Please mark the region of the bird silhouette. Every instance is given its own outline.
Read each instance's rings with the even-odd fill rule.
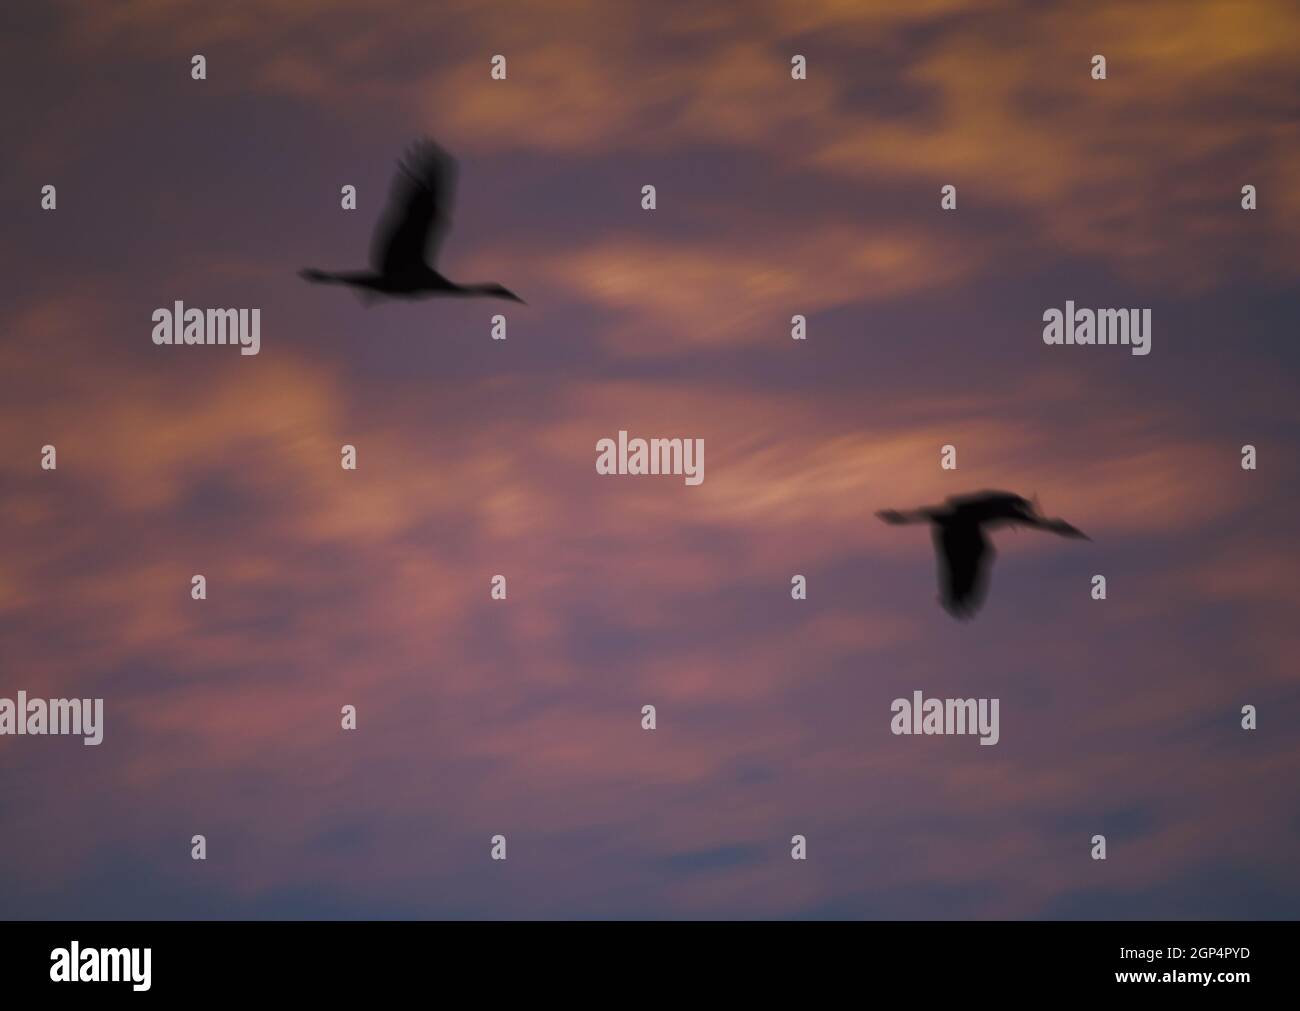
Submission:
[[[944,505],[920,508],[909,512],[886,510],[876,513],[879,518],[890,524],[931,523],[938,564],[942,606],[954,617],[965,620],[974,616],[986,597],[991,565],[996,553],[985,532],[998,527],[1032,527],[1075,538],[1091,539],[1064,520],[1042,516],[1036,501],[1004,491],[983,491],[949,498]]]
[[[312,282],[343,284],[354,288],[367,304],[380,296],[413,298],[431,296],[497,297],[523,303],[522,298],[496,282],[461,284],[452,281],[434,269],[441,244],[449,227],[457,172],[455,160],[435,142],[426,140],[413,145],[399,162],[387,206],[375,229],[371,253],[372,271],[331,272],[313,268],[302,269],[300,276]]]

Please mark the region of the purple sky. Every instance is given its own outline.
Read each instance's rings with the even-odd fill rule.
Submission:
[[[1289,2],[1064,3],[503,3],[126,2],[6,9],[0,31],[4,296],[0,300],[0,695],[104,697],[105,741],[0,736],[0,917],[1289,917],[1300,915],[1300,704],[1295,443],[1300,214],[1300,16]],[[446,300],[364,307],[343,290],[304,285],[299,267],[361,268],[401,149],[429,134],[460,158],[459,201],[441,265],[453,279],[503,281],[530,304]],[[933,551],[925,529],[885,527],[872,514],[989,486],[1028,493],[1093,536],[1092,543],[1003,531],[988,604],[974,623],[956,623],[936,605]],[[261,351],[152,345],[150,314],[174,302],[261,308]],[[595,443],[618,432],[705,439],[706,480],[597,476]],[[1065,304],[1152,308],[1152,351],[1043,345],[1041,313]],[[926,695],[1000,698],[1001,742],[890,734],[891,700]],[[488,337],[495,312],[509,316],[508,341]],[[508,576],[508,600],[488,599],[493,574]],[[508,836],[509,860],[488,859],[495,833]],[[790,860],[791,835],[808,837],[808,861]],[[808,341],[788,337],[794,313],[808,316]],[[357,211],[339,209],[341,185],[358,187]],[[958,210],[939,210],[942,185],[958,187]],[[208,577],[208,600],[190,600],[192,574]],[[358,470],[339,468],[342,444],[358,447]],[[192,834],[207,836],[208,860],[190,860]],[[942,445],[957,446],[958,470],[939,469]],[[192,54],[207,56],[208,80],[190,79]],[[42,445],[57,446],[58,470],[40,470]],[[1108,56],[1107,80],[1089,77],[1093,53]],[[1258,707],[1258,731],[1239,728],[1244,704]],[[792,55],[808,57],[808,80],[790,79]],[[808,600],[790,599],[793,574],[808,577]],[[1258,447],[1258,470],[1240,469],[1244,443]],[[1259,210],[1241,209],[1242,185],[1257,186]],[[1108,600],[1089,599],[1096,573],[1108,577]],[[639,728],[644,704],[657,706],[658,730]],[[57,210],[40,210],[43,185],[57,185]],[[496,53],[508,57],[507,81],[488,76]],[[658,210],[640,209],[644,184],[657,186]]]

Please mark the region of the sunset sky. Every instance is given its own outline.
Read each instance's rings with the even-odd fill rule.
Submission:
[[[751,0],[747,2],[128,0],[8,5],[0,16],[0,193],[0,696],[103,697],[105,741],[0,736],[0,917],[1297,918],[1300,914],[1300,531],[1296,520],[1300,275],[1300,10],[1288,0],[1097,2]],[[504,282],[529,304],[454,299],[375,304],[297,278],[300,267],[362,268],[399,153],[429,135],[460,159],[458,201],[440,265],[455,280]],[[873,516],[988,487],[1034,494],[1094,540],[1001,531],[988,604],[967,624],[939,609],[930,534]],[[1001,742],[890,734],[890,701],[913,694],[1000,698]],[[261,308],[261,351],[153,345],[151,313],[174,303]],[[705,439],[706,480],[597,475],[595,444],[618,433]],[[1044,346],[1042,314],[1066,304],[1152,309],[1152,349]],[[508,837],[508,861],[489,859],[492,835]],[[808,340],[790,340],[791,315],[807,316]],[[808,837],[808,860],[789,859],[793,834]],[[496,312],[508,315],[508,340],[489,339]],[[358,470],[340,469],[341,445],[357,446]],[[942,445],[957,446],[957,471],[939,469]],[[508,577],[508,600],[488,598],[495,573]],[[940,210],[942,185],[957,186],[958,210]],[[340,209],[342,185],[358,187],[358,210]],[[340,729],[341,706],[357,706],[358,730]],[[808,600],[790,599],[793,574],[808,577]],[[1108,600],[1089,598],[1093,574],[1107,576]],[[207,576],[208,600],[190,599],[193,574]],[[1258,707],[1258,731],[1240,729],[1245,704]],[[1092,835],[1107,836],[1107,860],[1090,859]],[[490,79],[492,55],[508,58],[507,80]],[[209,858],[190,860],[190,837],[202,833]]]

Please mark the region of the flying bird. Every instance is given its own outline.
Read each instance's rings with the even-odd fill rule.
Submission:
[[[312,282],[351,285],[367,303],[380,295],[411,298],[435,295],[501,298],[523,303],[522,298],[496,282],[461,284],[451,281],[434,268],[442,241],[449,228],[457,170],[455,160],[436,143],[425,141],[413,145],[399,162],[387,207],[375,230],[371,250],[372,271],[330,272],[313,268],[301,270],[300,276]]]
[[[991,565],[996,554],[985,532],[998,527],[1033,527],[1068,537],[1091,539],[1063,519],[1043,517],[1036,501],[1003,491],[983,491],[949,498],[942,506],[925,507],[908,512],[888,510],[878,512],[877,517],[890,524],[931,523],[938,564],[942,607],[955,617],[963,620],[973,617],[985,599]]]

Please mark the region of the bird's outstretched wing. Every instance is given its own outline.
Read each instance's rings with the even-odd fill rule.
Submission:
[[[372,248],[372,263],[376,270],[386,275],[396,275],[435,264],[440,244],[450,224],[450,210],[454,200],[456,164],[453,158],[432,141],[423,141],[411,147],[399,164],[386,209],[375,230]]]
[[[977,522],[951,522],[936,525],[933,536],[937,555],[942,606],[955,617],[965,619],[973,616],[983,603],[988,588],[988,577],[995,551]]]

